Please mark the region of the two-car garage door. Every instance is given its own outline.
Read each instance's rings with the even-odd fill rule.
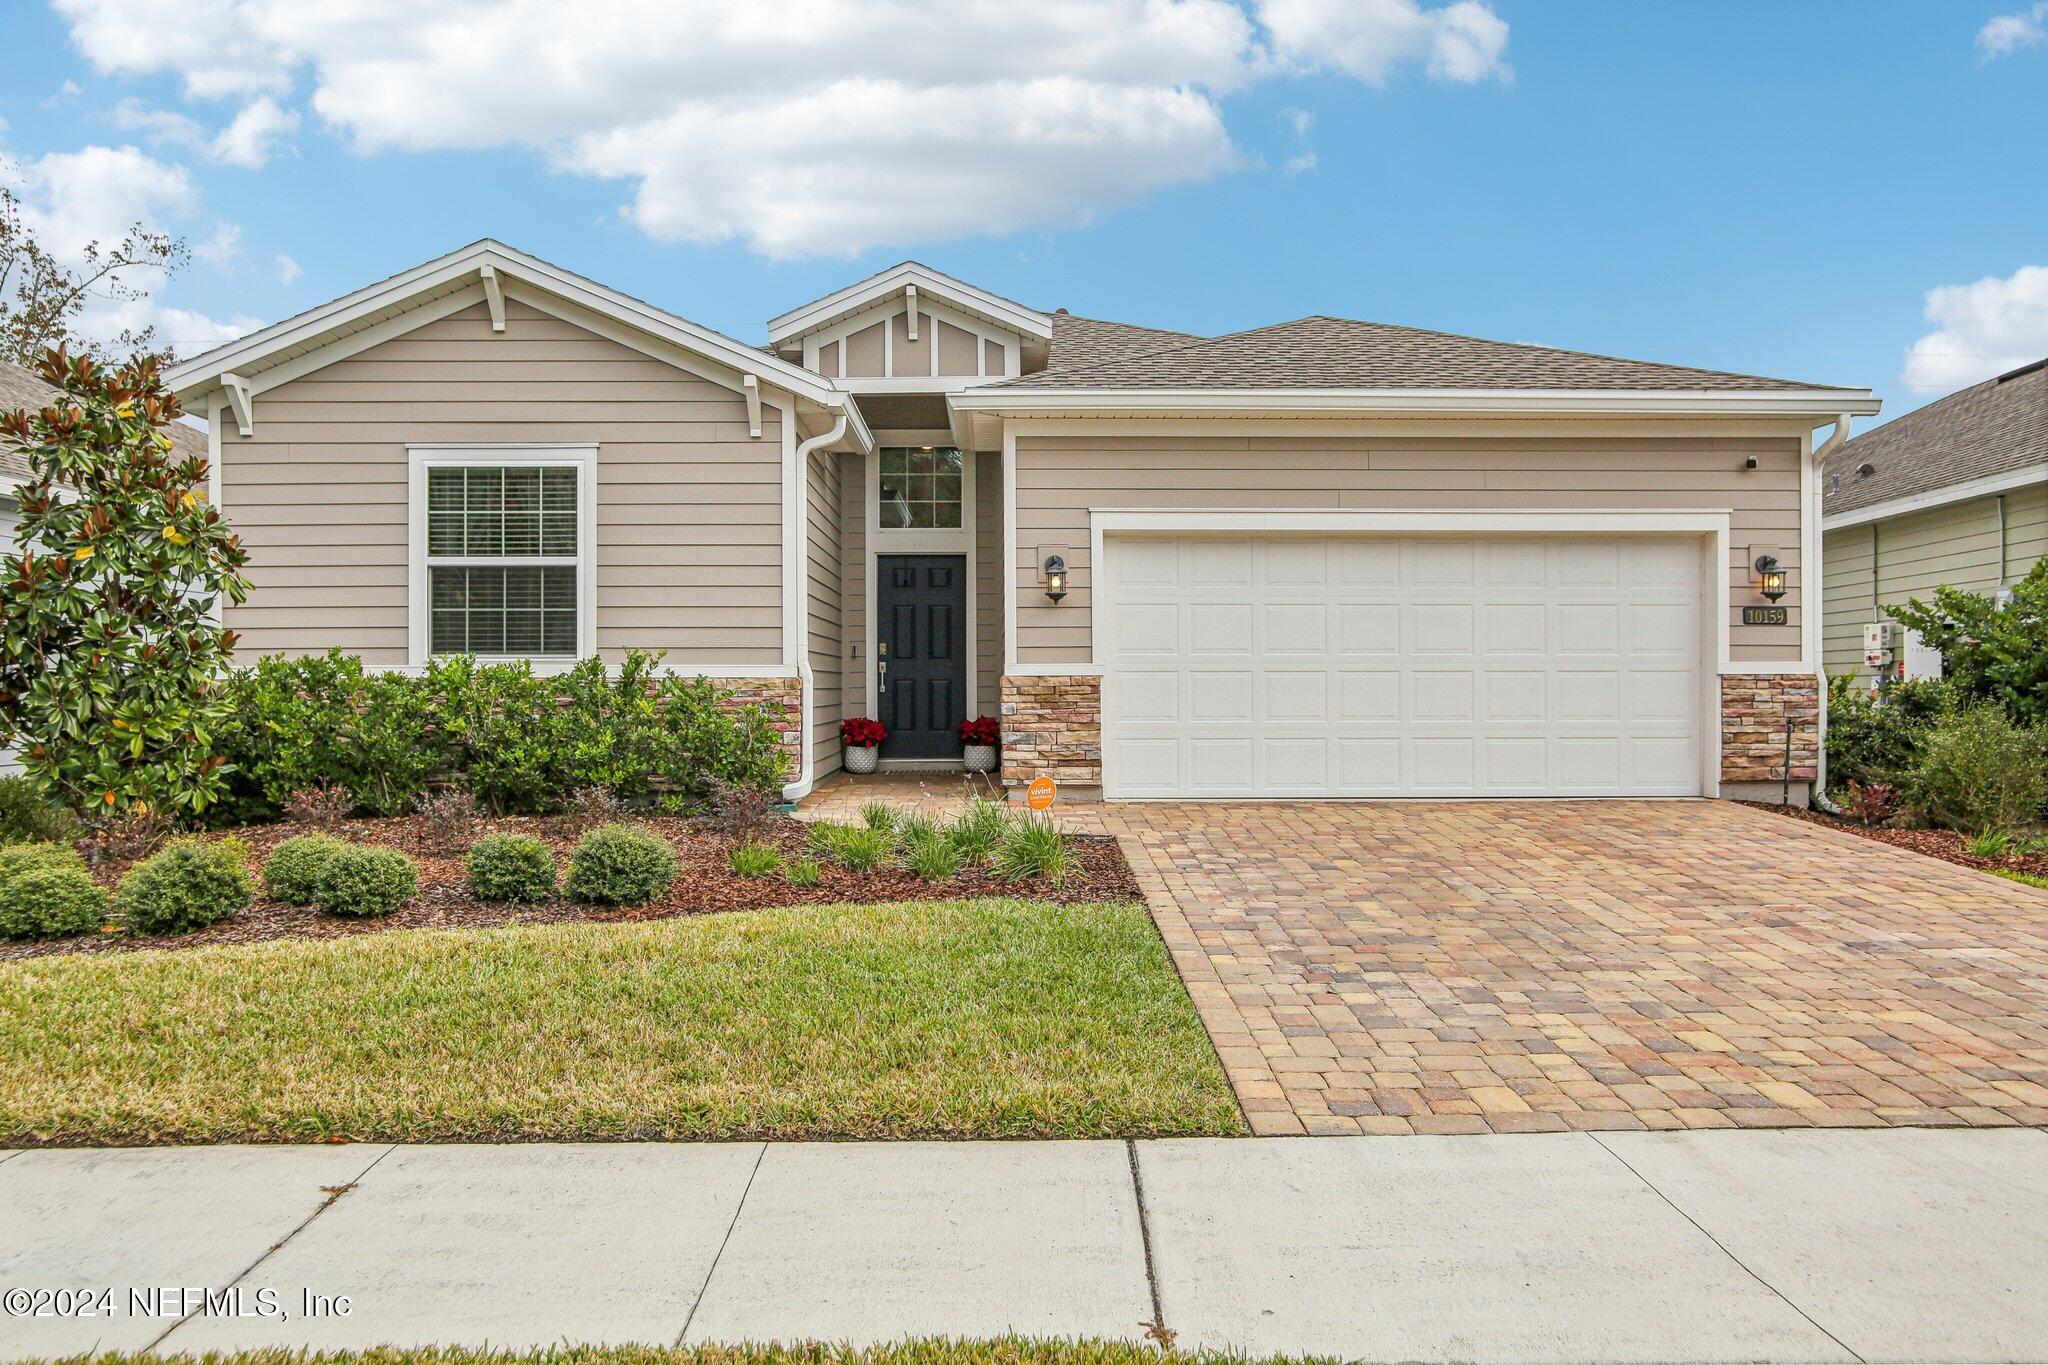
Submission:
[[[1104,687],[1105,794],[1111,797],[1429,797],[1700,794],[1702,787],[1703,546],[1699,538],[1116,536],[1107,538],[1096,607]]]

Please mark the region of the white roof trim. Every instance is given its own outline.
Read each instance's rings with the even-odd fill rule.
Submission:
[[[819,328],[880,302],[906,296],[906,288],[915,287],[919,296],[933,296],[958,308],[1028,337],[1049,340],[1052,334],[1051,317],[914,262],[907,261],[779,316],[768,322],[770,345]]]
[[[1623,414],[1735,414],[1799,416],[1875,415],[1881,402],[1867,390],[1684,391],[1626,390],[1399,389],[1050,389],[985,388],[952,395],[948,400],[955,409],[1018,416],[1052,412],[1320,414],[1335,412],[1384,413]]]
[[[417,295],[489,270],[496,276],[525,282],[742,373],[751,372],[791,393],[836,410],[846,397],[830,382],[812,372],[487,238],[297,316],[287,319],[170,368],[165,377],[166,386],[184,395],[218,386],[226,373],[254,368],[270,355],[290,347],[317,347],[355,321]]]
[[[2000,474],[1969,480],[1919,494],[1904,496],[1839,513],[1822,516],[1822,530],[1829,531],[1879,521],[1990,496],[2039,483],[2048,483],[2048,463]]]

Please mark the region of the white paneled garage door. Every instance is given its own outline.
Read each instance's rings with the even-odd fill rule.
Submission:
[[[1114,797],[1430,797],[1700,794],[1702,785],[1703,544],[1698,538],[1164,537],[1110,535],[1096,610],[1104,685],[1105,794]]]

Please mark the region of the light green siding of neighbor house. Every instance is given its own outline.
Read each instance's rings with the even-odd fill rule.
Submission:
[[[2048,550],[2048,485],[2034,484],[2004,493],[2004,564],[2000,564],[2000,497],[1991,496],[1825,532],[1823,550],[1825,582],[1823,638],[1824,667],[1830,675],[1851,671],[1863,675],[1863,628],[1885,618],[1879,607],[1901,604],[1913,598],[1931,602],[1935,586],[1944,585],[1988,595],[2023,576]]]

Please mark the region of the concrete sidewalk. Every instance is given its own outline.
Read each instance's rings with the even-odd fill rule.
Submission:
[[[1089,1335],[1137,1339],[1157,1316],[1182,1345],[1385,1359],[1572,1360],[2024,1360],[2048,1356],[2048,1132],[1895,1130],[1047,1143],[178,1148],[0,1154],[0,1288],[88,1292],[94,1302],[36,1305],[59,1316],[22,1316],[18,1293],[0,1318],[0,1357],[148,1347],[191,1352],[249,1347],[829,1339],[871,1342],[907,1335]]]

